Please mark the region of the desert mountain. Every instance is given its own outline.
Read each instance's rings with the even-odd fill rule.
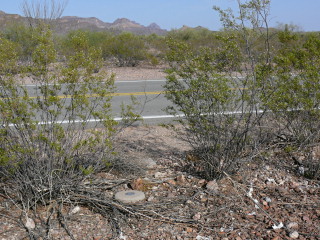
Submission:
[[[64,34],[72,30],[77,30],[79,29],[97,31],[110,31],[118,33],[121,32],[130,32],[141,35],[146,35],[154,33],[160,35],[164,35],[167,31],[160,28],[157,24],[153,23],[148,26],[144,26],[140,24],[125,18],[120,18],[111,23],[104,22],[97,18],[93,17],[89,18],[85,18],[73,16],[66,16],[55,20],[57,24],[54,24],[56,31],[60,34]],[[2,30],[10,25],[15,23],[22,22],[27,23],[27,18],[21,16],[17,14],[8,14],[0,10],[0,30]]]

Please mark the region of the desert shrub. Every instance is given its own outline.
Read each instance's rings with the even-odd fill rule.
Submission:
[[[101,49],[101,51],[102,57],[106,57],[104,55],[103,47],[105,43],[111,41],[113,34],[112,34],[108,32],[99,32],[80,30],[75,30],[70,32],[65,36],[61,36],[58,40],[57,48],[59,52],[62,56],[66,56],[73,55],[75,50],[73,46],[72,39],[76,36],[80,34],[84,35],[87,40],[88,44],[88,46],[93,47],[97,49]]]
[[[111,94],[114,90],[113,77],[107,78],[103,72],[95,73],[95,69],[102,66],[101,52],[89,46],[84,34],[80,32],[72,37],[71,42],[74,54],[68,56],[65,64],[55,64],[56,54],[53,44],[51,32],[45,24],[33,29],[32,36],[36,43],[30,64],[23,67],[21,71],[31,76],[34,84],[34,88],[28,88],[20,84],[19,78],[24,76],[12,74],[11,69],[16,66],[19,56],[15,49],[15,44],[1,37],[0,42],[0,127],[0,179],[3,183],[0,190],[21,208],[22,214],[19,224],[28,232],[29,239],[48,239],[50,235],[51,221],[54,216],[53,211],[61,215],[61,206],[69,197],[71,192],[76,192],[84,180],[88,178],[98,171],[108,168],[114,155],[113,144],[113,137],[117,129],[111,113]],[[55,207],[39,218],[39,222],[34,229],[27,227],[25,220],[32,214],[33,218],[37,217],[37,207],[41,205],[46,206],[55,201]],[[135,118],[135,114],[127,112],[125,116]]]
[[[228,10],[224,11],[217,7],[215,8],[220,14],[223,25],[225,29],[224,33],[216,36],[215,40],[218,44],[216,48],[200,48],[177,41],[169,41],[168,61],[169,65],[167,81],[165,85],[166,96],[173,104],[167,112],[178,115],[182,113],[183,117],[179,119],[187,131],[188,140],[199,160],[196,164],[203,172],[207,178],[217,178],[222,177],[224,173],[230,173],[236,171],[247,153],[252,154],[254,149],[265,141],[265,133],[262,125],[266,110],[259,107],[260,102],[259,98],[261,89],[257,83],[259,79],[256,70],[259,66],[266,69],[270,68],[270,55],[269,34],[260,31],[261,27],[266,25],[267,21],[269,1],[252,1],[243,2],[239,1],[240,15],[236,16]],[[264,38],[264,52],[256,51],[256,41]]]
[[[104,58],[115,58],[119,67],[129,66],[133,67],[138,65],[140,61],[146,60],[148,55],[146,46],[144,42],[140,37],[135,35],[131,33],[121,33],[121,34],[114,36],[110,40],[105,42],[102,48],[103,50],[103,54]]]
[[[10,25],[5,29],[3,34],[4,38],[5,38],[19,45],[20,47],[20,53],[19,51],[20,60],[25,61],[31,60],[31,56],[36,43],[33,41],[32,34],[29,27],[25,26],[25,24],[21,23],[16,23]]]
[[[217,43],[216,41],[216,37],[217,33],[211,31],[205,28],[197,27],[199,28],[191,28],[185,27],[181,29],[172,30],[168,33],[166,37],[170,38],[190,44],[193,48],[208,47],[215,47]]]
[[[261,99],[265,106],[274,112],[274,116],[279,124],[279,131],[284,134],[298,145],[302,147],[319,142],[320,137],[319,126],[319,121],[320,93],[319,95],[320,85],[319,80],[320,74],[319,70],[320,64],[320,39],[314,35],[310,35],[306,40],[301,47],[297,47],[294,43],[297,39],[296,35],[287,31],[279,34],[280,40],[283,45],[274,61],[274,67],[268,72],[269,80],[266,86],[266,96],[262,96]]]
[[[237,89],[238,85],[233,79],[224,74],[219,73],[220,65],[217,63],[216,54],[205,48],[196,53],[192,52],[186,44],[173,41],[168,44],[171,51],[168,56],[170,66],[165,86],[167,98],[172,101],[173,105],[167,109],[168,113],[177,115],[182,113],[184,117],[180,118],[179,122],[183,125],[187,133],[187,140],[193,148],[193,152],[199,160],[197,164],[206,178],[218,178],[223,176],[224,172],[232,172],[236,170],[239,162],[238,160],[243,153],[243,151],[250,141],[249,134],[251,130],[253,115],[247,107],[249,102],[244,103],[245,94]],[[237,114],[229,114],[232,112],[237,112]]]
[[[274,130],[276,135],[286,139],[286,143],[294,147],[295,150],[289,153],[294,155],[298,152],[307,156],[305,160],[300,163],[305,167],[304,176],[318,178],[319,172],[320,160],[314,157],[310,152],[312,152],[311,147],[320,142],[320,125],[319,121],[320,115],[320,84],[319,80],[320,76],[320,42],[319,35],[311,34],[302,43],[297,34],[291,32],[286,29],[278,35],[281,46],[278,53],[275,57],[273,67],[269,69],[259,69],[258,74],[264,78],[264,93],[261,97],[261,102],[264,107],[272,112],[272,117],[274,120],[275,129]]]
[[[20,85],[15,76],[5,73],[1,73],[1,99],[0,103],[1,125],[1,137],[0,142],[2,154],[2,161],[1,175],[18,182],[19,191],[23,197],[38,192],[40,196],[34,196],[35,199],[41,200],[41,196],[53,187],[58,194],[60,190],[64,189],[63,184],[77,184],[79,180],[85,176],[83,173],[85,169],[91,169],[95,171],[106,166],[111,149],[110,141],[115,124],[110,115],[110,98],[109,94],[113,89],[113,80],[101,81],[105,77],[101,74],[94,75],[93,70],[96,66],[101,64],[99,57],[99,52],[93,49],[86,49],[86,41],[81,35],[74,39],[75,48],[77,48],[77,54],[69,58],[67,65],[55,71],[50,71],[50,65],[54,63],[56,54],[51,39],[51,34],[49,30],[42,28],[35,30],[33,37],[37,40],[37,45],[33,54],[32,63],[27,69],[32,72],[33,82],[38,85],[31,92],[24,86]],[[105,131],[91,130],[86,130],[89,119],[95,119]],[[8,66],[8,59],[1,55],[1,63]],[[7,53],[12,44],[0,45]],[[17,60],[14,51],[10,51],[12,62]],[[81,82],[80,86],[75,84]],[[67,123],[64,127],[63,122]]]

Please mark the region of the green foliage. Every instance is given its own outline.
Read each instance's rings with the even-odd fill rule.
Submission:
[[[170,39],[170,38],[190,44],[192,47],[196,49],[202,47],[213,47],[217,44],[216,43],[215,39],[217,34],[207,29],[199,27],[200,28],[185,28],[176,30],[172,30],[167,34],[166,38]]]
[[[21,23],[15,23],[17,24],[13,24],[6,28],[4,32],[4,38],[5,38],[15,43],[20,46],[19,57],[24,61],[30,60],[34,47],[36,43],[33,40],[32,34],[32,29],[28,27]]]
[[[274,60],[274,68],[270,71],[269,76],[273,80],[269,80],[266,89],[267,95],[261,98],[266,107],[274,112],[275,116],[282,125],[283,131],[291,136],[296,142],[300,146],[320,141],[319,140],[320,136],[318,120],[320,116],[319,108],[320,106],[320,74],[319,70],[320,66],[320,38],[316,35],[309,35],[303,45],[298,48],[294,42],[298,39],[292,34],[286,30],[278,36],[283,44],[283,47]]]
[[[194,148],[194,151],[200,159],[199,163],[204,175],[208,178],[218,178],[222,176],[224,172],[232,172],[237,164],[235,158],[240,155],[248,140],[247,135],[248,131],[247,124],[249,118],[241,114],[238,116],[228,113],[238,107],[241,96],[234,87],[234,80],[225,75],[217,72],[221,68],[216,54],[208,49],[204,48],[196,53],[192,52],[188,45],[180,42],[170,41],[168,58],[170,65],[166,85],[165,83],[166,97],[174,104],[167,109],[168,113],[177,115],[182,113],[185,117],[180,119],[187,132],[187,139]]]
[[[267,21],[269,1],[251,0],[243,4],[239,0],[239,15],[235,16],[232,11],[215,8],[219,13],[225,30],[222,34],[215,34],[212,39],[216,45],[215,48],[201,47],[184,43],[192,37],[189,33],[181,41],[168,41],[169,50],[167,56],[170,66],[168,70],[167,82],[165,86],[167,92],[166,96],[174,104],[168,109],[169,113],[178,114],[182,113],[186,116],[180,119],[188,134],[188,140],[194,148],[194,152],[200,160],[197,164],[202,170],[207,178],[213,178],[222,177],[225,172],[229,173],[236,170],[242,156],[247,148],[259,145],[263,140],[260,126],[265,112],[260,113],[259,104],[259,91],[261,90],[262,76],[267,75],[271,59],[268,31],[262,32],[261,27],[267,25]],[[258,74],[257,68],[265,70]]]
[[[104,58],[113,56],[117,61],[117,65],[121,67],[127,66],[131,66],[133,67],[138,65],[140,61],[147,59],[147,51],[146,46],[144,42],[140,37],[135,35],[131,33],[122,33],[122,34],[115,36],[105,43],[103,47],[103,54]]]
[[[19,75],[12,75],[12,68],[18,65],[18,52],[15,47],[15,43],[3,38],[0,39],[0,63],[1,67],[0,78],[0,123],[1,127],[0,138],[1,165],[0,172],[0,178],[4,177],[15,184],[17,192],[25,199],[35,205],[39,200],[44,204],[50,199],[67,194],[67,190],[78,186],[86,176],[101,170],[105,168],[112,157],[113,149],[112,141],[116,128],[117,123],[112,119],[110,99],[114,89],[113,78],[107,78],[103,71],[96,74],[96,68],[102,67],[101,51],[89,46],[88,40],[82,32],[73,35],[70,42],[74,52],[68,56],[65,64],[56,64],[57,54],[54,47],[51,31],[44,25],[39,25],[32,33],[32,38],[35,44],[31,62],[18,70],[31,76],[36,87],[31,90],[19,83]]]

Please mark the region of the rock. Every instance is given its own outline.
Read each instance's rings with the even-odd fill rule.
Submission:
[[[295,239],[299,238],[299,233],[296,231],[292,232],[289,234],[289,236],[290,238]]]
[[[148,169],[153,169],[157,167],[157,164],[153,159],[149,158],[144,158],[146,159],[141,159],[140,162],[142,166]]]
[[[211,240],[211,238],[209,237],[205,237],[198,235],[196,238],[196,240]]]
[[[71,214],[75,214],[79,212],[81,210],[79,206],[77,206],[73,208],[70,212]]]
[[[204,196],[200,196],[200,201],[203,202],[207,202],[208,200],[209,199]]]
[[[280,240],[282,239],[278,236],[275,237],[271,239],[273,240]]]
[[[33,219],[27,217],[26,219],[26,223],[25,224],[26,228],[31,229],[29,230],[35,229],[35,221],[34,223]]]
[[[197,221],[201,219],[201,214],[200,213],[196,213],[193,217],[194,218],[192,219]]]
[[[197,185],[201,187],[204,187],[202,186],[206,185],[207,181],[204,179],[202,179],[198,181]]]
[[[139,178],[134,180],[130,183],[130,187],[134,190],[142,191],[146,191],[150,189],[151,187],[151,183],[143,179]]]
[[[177,196],[171,192],[170,191],[167,195],[167,198],[175,198]]]
[[[148,202],[149,200],[149,202],[154,200],[154,196],[150,196],[147,200]]]
[[[183,175],[181,175],[177,177],[176,180],[178,184],[184,184],[186,181],[186,177]]]
[[[272,202],[271,198],[267,197],[266,196],[265,200],[267,203],[271,203]]]
[[[214,181],[210,181],[206,184],[206,188],[207,190],[217,192],[219,189],[219,187],[216,181],[217,180],[212,180]]]
[[[194,230],[194,229],[190,227],[186,227],[185,231],[188,233],[192,233]]]
[[[297,222],[291,222],[287,224],[287,228],[290,229],[298,229],[299,226]]]
[[[168,179],[170,180],[166,180],[165,182],[171,185],[175,185],[178,183],[173,179]]]

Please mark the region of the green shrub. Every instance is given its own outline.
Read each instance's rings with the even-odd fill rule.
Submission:
[[[279,130],[281,134],[285,134],[300,147],[319,142],[320,138],[320,127],[319,123],[320,111],[320,70],[320,41],[319,36],[314,35],[310,35],[300,47],[295,46],[293,42],[298,40],[294,34],[287,32],[283,32],[279,36],[283,45],[278,54],[274,60],[274,66],[268,74],[268,79],[266,87],[266,95],[261,97],[264,106],[274,112],[274,116],[279,124]]]
[[[197,53],[192,52],[187,44],[171,41],[169,44],[170,51],[168,57],[170,67],[168,70],[167,82],[164,86],[166,90],[166,97],[174,104],[167,109],[168,113],[177,115],[182,113],[185,116],[181,118],[179,122],[184,126],[187,135],[186,140],[191,144],[194,153],[199,160],[197,164],[206,178],[219,178],[223,176],[224,172],[232,172],[236,170],[238,162],[236,159],[242,155],[244,149],[249,142],[248,135],[251,129],[251,113],[240,112],[237,114],[230,114],[230,111],[238,111],[240,104],[244,110],[242,103],[243,96],[236,88],[235,81],[231,78],[224,74],[218,73],[217,69],[220,69],[215,54],[205,48]]]
[[[167,111],[172,114],[183,114],[180,120],[186,130],[187,138],[199,160],[196,164],[207,178],[220,178],[226,173],[230,173],[237,170],[245,154],[254,154],[249,149],[257,148],[265,140],[264,131],[261,126],[267,109],[259,109],[261,88],[258,84],[260,77],[257,73],[257,68],[269,69],[271,58],[268,33],[261,32],[261,26],[265,26],[267,21],[269,1],[251,0],[243,4],[239,0],[240,15],[236,16],[228,10],[224,11],[217,7],[214,9],[219,12],[225,31],[221,34],[217,34],[213,39],[216,44],[216,48],[200,47],[184,43],[186,41],[168,41],[169,50],[167,58],[169,65],[167,81],[165,85],[166,96],[173,104]],[[261,38],[264,40],[263,51],[257,51],[260,47]],[[257,19],[257,15],[262,16]]]
[[[113,79],[105,76],[103,72],[94,75],[94,70],[102,65],[101,53],[97,50],[88,46],[88,42],[83,34],[74,35],[72,39],[74,54],[68,57],[65,65],[57,65],[52,71],[52,67],[56,59],[51,33],[46,26],[41,25],[37,29],[33,29],[32,38],[36,43],[30,64],[23,69],[32,79],[36,87],[30,91],[26,86],[20,85],[19,76],[12,74],[9,70],[18,62],[18,54],[15,50],[13,43],[5,39],[0,39],[0,65],[2,66],[0,74],[0,147],[1,157],[0,178],[14,189],[14,195],[11,190],[6,194],[22,201],[25,207],[33,207],[40,203],[45,205],[52,200],[67,198],[68,192],[76,189],[83,180],[92,174],[105,168],[109,164],[113,154],[112,137],[116,130],[116,124],[111,115],[110,95],[113,91]],[[91,119],[96,120],[92,124]],[[29,209],[24,209],[27,213]]]
[[[122,33],[122,34],[115,36],[108,41],[105,42],[103,48],[103,54],[104,58],[115,58],[119,67],[129,66],[133,67],[138,65],[142,61],[147,59],[147,51],[146,46],[144,42],[140,37],[135,35],[131,33]]]

